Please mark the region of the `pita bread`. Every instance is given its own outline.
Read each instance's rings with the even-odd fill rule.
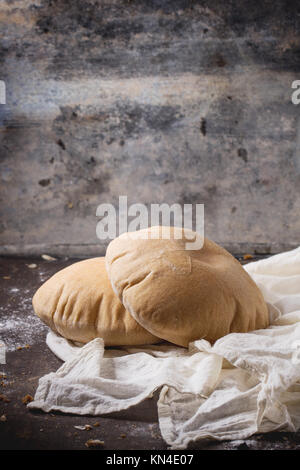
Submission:
[[[212,343],[231,332],[246,332],[268,326],[268,310],[261,293],[257,286],[240,264],[230,253],[205,237],[203,247],[197,250],[186,250],[186,242],[197,235],[189,230],[185,238],[182,228],[171,228],[171,239],[163,239],[160,226],[146,229],[131,233],[124,233],[109,244],[106,255],[106,268],[113,288],[125,307],[141,326],[156,336],[181,346],[186,346],[192,341],[203,338]]]
[[[33,298],[33,306],[36,314],[52,329],[67,339],[85,343],[97,337],[103,338],[106,346],[151,344],[156,343],[160,340],[141,327],[125,309],[113,291],[107,276],[104,258],[94,258],[75,263],[56,273],[39,288]]]

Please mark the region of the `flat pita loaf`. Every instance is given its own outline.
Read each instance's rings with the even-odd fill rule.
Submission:
[[[212,343],[231,332],[246,332],[267,327],[269,322],[268,310],[261,293],[257,286],[240,264],[230,253],[205,237],[202,249],[186,250],[186,244],[196,233],[188,230],[185,237],[182,228],[171,228],[171,239],[163,239],[160,226],[150,228],[131,233],[124,233],[109,244],[106,255],[106,268],[113,288],[125,307],[141,326],[156,336],[168,341],[185,347],[192,341],[203,338]]]
[[[39,288],[33,298],[33,306],[36,314],[53,330],[68,339],[84,343],[88,342],[97,337],[103,338],[106,346],[131,345],[140,345],[156,343],[160,340],[140,326],[126,310],[113,291],[106,272],[104,258],[93,258],[75,263],[56,273]]]

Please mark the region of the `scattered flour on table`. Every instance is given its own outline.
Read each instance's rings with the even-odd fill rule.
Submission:
[[[10,288],[9,291],[10,293],[14,293],[19,292],[19,289],[17,288]]]
[[[5,343],[6,351],[13,351],[20,347],[27,345],[31,346],[42,339],[48,330],[48,327],[42,323],[40,319],[34,314],[31,304],[31,296],[29,296],[25,290],[24,296],[17,304],[9,305],[4,307],[0,307],[0,340]]]
[[[40,280],[43,284],[46,280],[48,280],[50,276],[49,277],[49,273],[41,271],[40,270],[39,275]]]

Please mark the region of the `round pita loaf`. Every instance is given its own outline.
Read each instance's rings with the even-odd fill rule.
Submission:
[[[240,264],[231,254],[208,239],[204,239],[202,249],[186,250],[186,243],[197,233],[190,231],[185,232],[188,238],[184,237],[183,229],[175,227],[171,229],[171,239],[164,239],[161,233],[161,227],[152,227],[135,232],[124,233],[109,244],[106,255],[106,268],[113,288],[126,308],[140,325],[156,336],[181,346],[187,346],[189,342],[202,338],[212,343],[231,332],[243,332],[268,327],[268,310],[261,293],[257,286]]]
[[[94,258],[75,263],[56,273],[39,288],[33,298],[33,306],[36,314],[52,329],[67,339],[85,343],[97,337],[103,338],[106,346],[129,345],[139,345],[156,343],[160,340],[141,327],[125,309],[113,291],[106,272],[104,258]]]

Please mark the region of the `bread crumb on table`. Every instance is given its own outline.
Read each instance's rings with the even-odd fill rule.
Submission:
[[[29,394],[25,395],[22,399],[22,403],[27,405],[29,403],[33,401],[33,397],[30,395]]]
[[[46,254],[43,254],[41,255],[42,259],[43,259],[47,261],[54,261],[58,259]]]
[[[75,429],[82,430],[92,430],[92,426],[88,424],[84,424],[86,425],[80,425],[74,426]]]
[[[85,446],[88,448],[92,447],[96,447],[103,446],[104,445],[104,441],[103,441],[96,439],[91,439],[87,441],[86,440]]]

